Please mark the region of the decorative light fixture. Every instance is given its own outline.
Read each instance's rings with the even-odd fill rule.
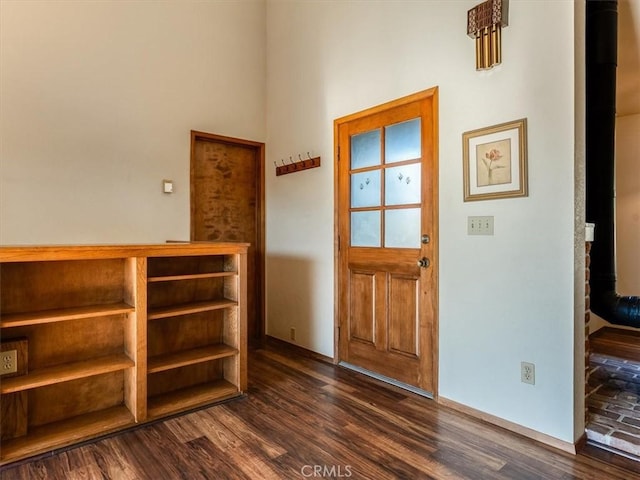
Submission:
[[[468,10],[467,21],[467,32],[470,37],[475,39],[476,45],[476,70],[489,69],[496,65],[501,63],[501,28],[508,26],[508,0],[488,0]]]

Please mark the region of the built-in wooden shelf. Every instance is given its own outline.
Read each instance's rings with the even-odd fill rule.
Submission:
[[[133,312],[136,308],[125,303],[119,302],[119,303],[103,305],[95,305],[61,309],[47,310],[4,315],[0,319],[0,327],[5,328],[33,325],[98,317],[104,316],[121,314]]]
[[[135,366],[134,361],[124,354],[118,354],[82,361],[44,368],[32,371],[26,375],[4,379],[0,386],[0,393],[4,394],[13,393],[59,383],[121,370]]]
[[[186,350],[179,352],[160,355],[149,358],[147,372],[151,374],[181,367],[233,356],[238,354],[238,350],[232,347],[222,344]]]
[[[224,299],[222,300],[217,300],[201,302],[196,302],[154,309],[149,311],[147,316],[148,320],[153,320],[171,317],[186,315],[208,311],[222,309],[238,305],[236,301]]]
[[[146,245],[109,245],[0,247],[0,289],[2,293],[0,319],[2,351],[17,350],[17,372],[0,376],[0,466],[82,442],[161,418],[242,395],[247,388],[246,336],[247,252],[250,244],[198,242]]]
[[[134,425],[135,421],[129,410],[124,406],[118,406],[48,424],[30,429],[28,435],[10,440],[2,440],[1,458],[3,462],[7,462],[41,453],[68,445],[89,437],[94,437]]]
[[[225,380],[218,380],[218,381],[207,383],[175,391],[152,397],[148,399],[148,415],[150,419],[161,417],[180,411],[211,403],[213,399],[220,401],[239,395],[239,391],[238,387]]]
[[[175,275],[167,276],[149,277],[147,280],[148,283],[159,282],[177,281],[186,280],[205,279],[210,278],[229,277],[237,275],[237,272],[229,271],[230,272],[224,271],[226,272],[203,273],[199,274],[195,274]]]

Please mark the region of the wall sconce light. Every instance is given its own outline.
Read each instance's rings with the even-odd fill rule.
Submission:
[[[501,28],[508,26],[508,0],[488,0],[468,10],[467,21],[467,33],[470,37],[475,39],[476,45],[476,70],[489,69],[496,65],[501,63]]]

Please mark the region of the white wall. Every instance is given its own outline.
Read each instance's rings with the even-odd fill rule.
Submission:
[[[287,340],[290,326],[297,328],[297,343],[323,354],[333,356],[333,119],[434,86],[440,87],[440,358],[439,395],[571,443],[574,439],[574,2],[511,1],[509,27],[503,30],[503,64],[489,72],[475,72],[474,42],[466,36],[466,13],[477,1],[387,2],[270,1],[267,6],[267,165],[267,270],[268,334]],[[524,117],[529,118],[529,194],[527,198],[464,203],[462,199],[462,132]],[[308,151],[322,155],[323,167],[276,178],[272,162]],[[469,215],[495,215],[494,237],[467,237],[466,220]],[[520,361],[536,363],[536,386],[520,383]]]
[[[22,1],[2,0],[0,14],[0,244],[149,242],[189,238],[189,177],[190,129],[199,130],[262,141],[265,136],[265,4],[262,0],[185,2],[109,1]],[[166,196],[160,189],[164,177],[175,181],[175,194]]]

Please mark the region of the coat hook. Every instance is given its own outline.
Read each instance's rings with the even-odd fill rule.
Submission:
[[[289,159],[290,164],[293,164],[294,163],[292,159],[292,156],[290,156]]]
[[[273,161],[275,167],[277,168],[278,166],[276,161]]]
[[[307,155],[309,160],[311,160],[311,157],[309,152],[307,150]]]
[[[284,159],[281,159],[282,166],[285,166],[285,162]]]

